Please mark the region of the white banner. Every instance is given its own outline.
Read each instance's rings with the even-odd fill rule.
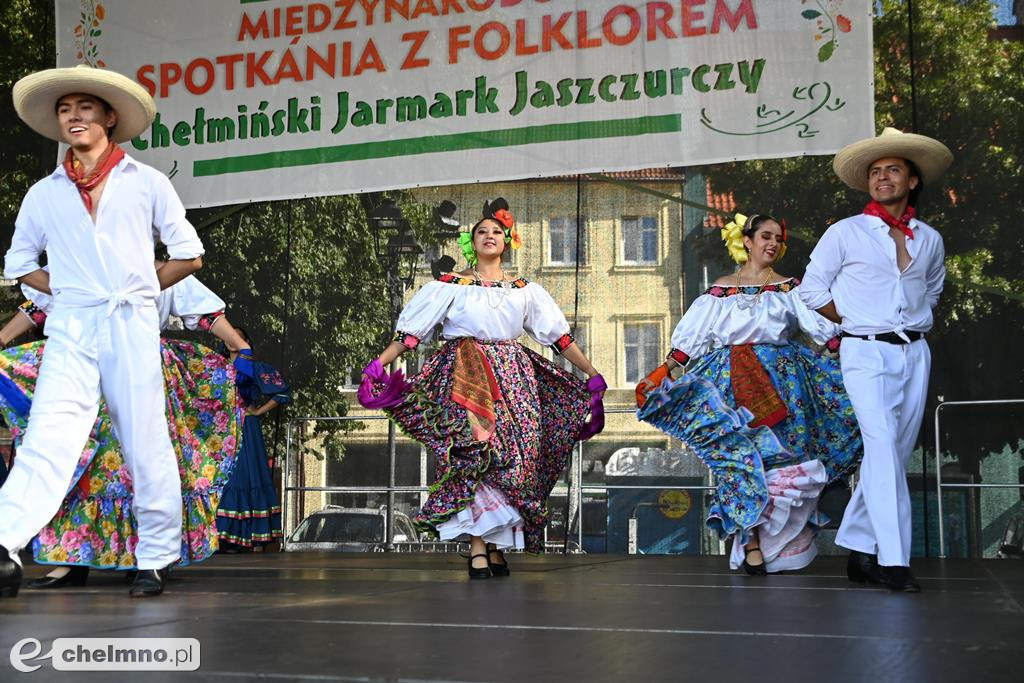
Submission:
[[[153,93],[160,113],[151,128],[127,146],[130,153],[169,174],[188,207],[420,186],[829,153],[852,141],[874,135],[871,0],[684,0],[633,2],[606,0],[173,0],[57,0],[58,65],[89,63],[129,74]]]

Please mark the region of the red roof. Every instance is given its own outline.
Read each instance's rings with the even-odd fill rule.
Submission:
[[[733,192],[723,193],[717,193],[713,192],[710,180],[707,181],[706,199],[707,205],[710,207],[731,213],[735,211],[737,205],[735,201]],[[722,229],[728,221],[728,217],[718,214],[712,213],[708,213],[704,222],[704,227],[710,229]]]

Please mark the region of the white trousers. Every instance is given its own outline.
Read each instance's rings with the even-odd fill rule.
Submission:
[[[134,511],[138,527],[138,541],[135,551],[138,569],[159,569],[179,559],[181,543],[182,504],[179,471],[168,430],[156,305],[120,304],[83,307],[57,306],[47,319],[46,330],[48,336],[37,382],[27,429],[8,478],[0,492],[0,544],[13,552],[21,549],[52,519],[63,501],[87,439],[96,420],[101,396],[105,399],[114,430],[133,481]]]
[[[921,340],[902,345],[844,337],[840,354],[844,383],[857,417],[864,442],[864,455],[859,474],[859,481],[845,512],[836,540],[837,545],[868,554],[877,554],[879,564],[885,566],[910,566],[912,523],[911,504],[906,475],[907,463],[916,443],[923,417],[931,358],[927,341]]]

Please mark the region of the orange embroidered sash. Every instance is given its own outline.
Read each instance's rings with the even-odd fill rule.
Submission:
[[[489,361],[480,347],[473,339],[466,338],[459,341],[456,351],[452,399],[466,409],[474,440],[487,441],[494,432],[496,425],[495,402],[501,400],[501,393]]]
[[[736,405],[746,407],[755,416],[749,426],[754,427],[764,425],[770,428],[788,416],[788,408],[781,399],[769,375],[757,357],[751,345],[735,345],[730,348],[731,379]]]

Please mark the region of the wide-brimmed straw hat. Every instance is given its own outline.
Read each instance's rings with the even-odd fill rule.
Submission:
[[[56,114],[56,103],[60,98],[70,94],[87,94],[104,100],[117,112],[117,121],[112,138],[116,142],[128,141],[143,132],[151,124],[156,112],[156,106],[152,97],[141,85],[119,73],[86,65],[80,65],[75,67],[49,69],[25,76],[14,85],[12,92],[15,109],[20,118],[35,131],[51,139],[64,142]]]
[[[868,192],[868,172],[871,164],[879,159],[887,157],[897,157],[907,159],[913,162],[921,173],[921,181],[927,185],[938,179],[953,161],[953,154],[943,143],[923,135],[904,133],[894,128],[886,127],[879,136],[849,144],[837,153],[833,162],[833,168],[838,177],[850,187],[864,192]]]

